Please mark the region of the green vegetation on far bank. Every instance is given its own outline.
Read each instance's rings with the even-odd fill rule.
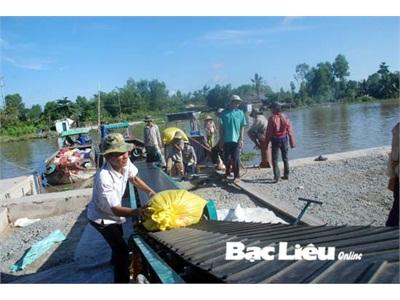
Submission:
[[[124,121],[141,121],[145,115],[150,114],[157,119],[163,120],[166,113],[188,110],[201,110],[208,113],[226,105],[232,94],[236,94],[248,101],[261,101],[263,105],[267,105],[274,101],[282,102],[291,107],[309,106],[330,103],[347,103],[380,101],[390,99],[399,99],[399,71],[391,72],[388,65],[381,63],[377,71],[361,81],[347,80],[350,74],[349,65],[345,57],[339,53],[332,63],[322,62],[311,68],[305,62],[296,66],[294,75],[295,81],[290,82],[290,89],[285,91],[282,87],[277,93],[262,78],[257,72],[250,80],[251,84],[243,84],[235,88],[230,85],[216,85],[212,88],[207,86],[193,92],[183,93],[179,91],[172,94],[168,91],[165,83],[157,80],[140,80],[128,79],[125,85],[108,92],[101,91],[89,99],[79,96],[73,102],[66,97],[49,101],[43,106],[36,104],[30,108],[26,108],[22,98],[18,93],[5,96],[4,106],[0,111],[0,140],[30,138],[36,137],[36,131],[50,132],[55,130],[55,121],[64,118],[69,118],[76,121],[76,127],[83,127],[97,125],[98,119],[98,105],[100,101],[100,113],[101,121],[110,123]]]

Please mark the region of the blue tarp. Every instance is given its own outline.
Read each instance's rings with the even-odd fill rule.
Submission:
[[[55,244],[63,241],[65,238],[64,234],[60,230],[56,230],[44,239],[34,244],[15,264],[10,267],[10,272],[16,272],[24,269],[25,267],[33,262],[41,256]]]

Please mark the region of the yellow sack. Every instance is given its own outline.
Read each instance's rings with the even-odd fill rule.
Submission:
[[[192,193],[185,190],[165,190],[154,195],[151,199],[149,205],[149,210],[153,213],[143,222],[143,226],[150,231],[164,230],[188,226],[194,224],[198,223],[202,215],[204,207],[207,203],[207,201],[200,197]]]
[[[188,137],[187,136],[181,129],[174,127],[171,127],[164,129],[162,134],[163,138],[163,143],[167,145],[171,143],[174,137],[176,132],[181,132],[183,136],[183,140],[186,141],[188,141]]]

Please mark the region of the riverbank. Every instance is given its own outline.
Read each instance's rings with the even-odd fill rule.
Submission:
[[[39,135],[35,133],[26,134],[18,136],[0,135],[0,143],[4,143],[18,141],[30,140],[37,139],[46,139],[58,137],[60,135],[55,131],[50,131],[40,135]]]

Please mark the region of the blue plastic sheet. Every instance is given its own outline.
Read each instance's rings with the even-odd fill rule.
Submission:
[[[16,272],[24,269],[25,267],[33,262],[41,256],[55,244],[61,242],[66,238],[64,234],[59,230],[56,230],[44,239],[34,244],[15,264],[10,267],[10,272]]]

